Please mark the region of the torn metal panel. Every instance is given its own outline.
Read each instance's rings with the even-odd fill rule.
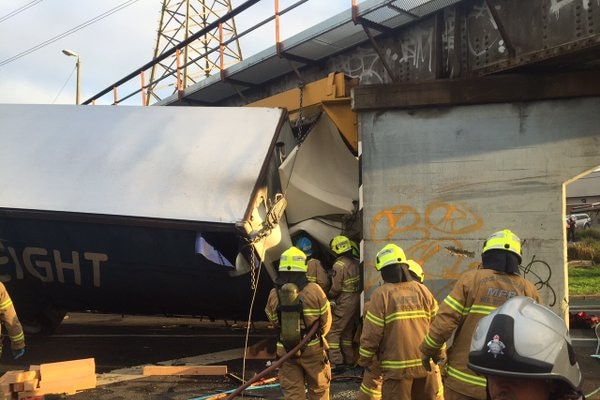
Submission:
[[[281,182],[287,201],[286,218],[290,225],[315,217],[331,215],[345,215],[353,213],[356,207],[354,203],[358,201],[358,159],[350,151],[342,139],[338,129],[324,113],[319,119],[304,142],[289,155],[279,169]]]

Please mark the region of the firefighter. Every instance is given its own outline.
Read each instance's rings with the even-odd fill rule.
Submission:
[[[374,354],[372,363],[369,367],[364,369],[363,378],[359,389],[358,400],[377,400],[381,399],[381,388],[383,379],[377,358]],[[405,264],[406,264],[409,271],[414,279],[421,283],[424,283],[424,273],[422,267],[415,260],[406,260]],[[368,307],[368,301],[365,305],[366,310]],[[441,381],[438,384],[441,390]]]
[[[0,281],[0,320],[6,328],[11,344],[12,358],[17,359],[23,356],[25,352],[25,339],[23,329],[17,315],[11,299],[8,292],[3,284]],[[0,341],[0,356],[2,353],[2,344]]]
[[[312,240],[303,235],[297,239],[295,246],[305,253],[308,259],[306,277],[309,282],[317,283],[322,289],[327,294],[331,286],[331,279],[329,274],[319,259],[313,258],[314,252]]]
[[[510,299],[491,314],[481,319],[478,324],[472,338],[469,355],[469,368],[487,378],[487,390],[491,399],[544,400],[583,399],[582,388],[582,375],[575,357],[570,337],[564,321],[548,308],[536,303],[529,297],[518,296]]]
[[[279,372],[280,386],[284,393],[284,398],[292,400],[305,399],[305,385],[308,386],[308,400],[329,399],[329,392],[331,377],[331,370],[326,351],[328,347],[325,338],[331,326],[332,319],[329,302],[323,290],[316,283],[308,282],[306,277],[307,265],[306,255],[299,249],[292,246],[281,254],[279,266],[279,275],[275,282],[275,286],[269,294],[265,311],[268,318],[274,325],[280,327],[280,335],[276,353],[280,357],[295,347],[315,321],[319,321],[320,327],[317,334],[308,342],[306,346],[281,365]]]
[[[373,291],[365,312],[364,323],[360,343],[358,364],[365,368],[365,373],[372,372],[373,359],[376,354],[383,379],[381,390],[381,399],[444,399],[439,367],[435,365],[429,372],[422,364],[419,349],[420,340],[427,332],[438,307],[437,301],[425,285],[420,283],[420,279],[411,274],[403,249],[394,244],[387,244],[377,254],[375,267],[381,274],[383,284]],[[378,394],[373,390],[372,395]]]
[[[332,366],[336,372],[354,366],[356,357],[353,347],[353,338],[357,328],[360,317],[360,280],[359,261],[352,256],[350,240],[344,236],[335,236],[330,242],[330,248],[337,256],[331,270],[332,280],[331,287],[328,293],[332,306],[333,321],[331,329],[327,337],[330,348],[329,355]]]
[[[493,234],[485,241],[482,252],[482,263],[478,269],[470,270],[462,274],[449,294],[440,306],[438,313],[421,345],[423,365],[428,368],[432,359],[435,364],[441,360],[441,348],[454,332],[453,344],[447,349],[447,361],[445,366],[444,393],[446,400],[469,399],[486,399],[485,378],[477,375],[467,367],[468,353],[472,334],[478,321],[512,297],[522,295],[531,297],[539,302],[539,295],[534,285],[519,275],[519,266],[521,262],[521,245],[519,237],[506,228]]]

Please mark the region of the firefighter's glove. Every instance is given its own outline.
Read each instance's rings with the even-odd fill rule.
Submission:
[[[14,360],[18,359],[24,355],[25,353],[25,348],[20,348],[22,349],[13,349],[12,352],[13,358]]]
[[[428,355],[424,353],[421,354],[421,357],[422,363],[424,367],[427,371],[431,372],[431,361],[436,364],[439,364],[445,360],[445,352],[441,351],[439,353],[435,354]]]
[[[423,354],[422,355],[421,359],[424,367],[428,372],[431,372],[432,370],[431,366],[431,362],[435,363],[436,365],[439,360],[436,356],[430,356]]]

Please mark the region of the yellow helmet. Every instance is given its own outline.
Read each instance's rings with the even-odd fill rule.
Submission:
[[[351,245],[350,240],[345,236],[340,236],[335,236],[330,242],[330,247],[333,252],[338,255],[345,253],[351,250]]]
[[[304,252],[297,248],[293,246],[286,250],[281,254],[278,271],[286,272],[307,272],[307,258]]]
[[[498,231],[493,234],[486,240],[484,244],[482,254],[489,250],[497,249],[514,252],[518,257],[520,263],[522,258],[521,247],[521,243],[520,238],[516,235],[509,229],[503,229],[505,230]]]
[[[406,262],[406,257],[404,251],[398,246],[394,244],[387,244],[377,253],[375,267],[378,271],[387,266]]]
[[[405,265],[406,263],[408,267],[408,270],[414,273],[418,278],[421,283],[423,283],[425,274],[420,264],[415,261],[411,259],[405,261]]]

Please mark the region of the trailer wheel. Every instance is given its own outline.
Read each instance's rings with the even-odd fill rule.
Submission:
[[[62,322],[66,314],[66,311],[51,307],[49,307],[44,310],[39,312],[37,315],[32,318],[26,318],[20,321],[26,334],[41,335],[49,335],[55,333],[57,329]]]

